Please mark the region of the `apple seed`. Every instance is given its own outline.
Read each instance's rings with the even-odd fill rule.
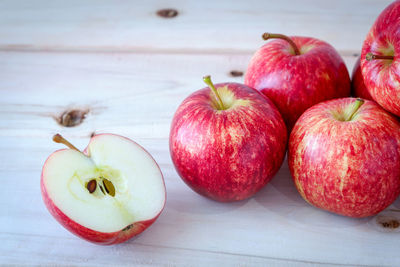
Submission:
[[[107,193],[108,194],[114,197],[115,195],[115,188],[111,181],[108,180],[104,178],[103,180],[103,184],[105,189]]]
[[[86,187],[89,192],[89,193],[93,193],[96,189],[97,185],[97,183],[95,179],[90,180],[87,184]]]

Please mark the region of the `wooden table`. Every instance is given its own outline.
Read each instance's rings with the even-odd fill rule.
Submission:
[[[105,265],[228,266],[369,265],[385,265],[400,266],[400,230],[396,220],[400,218],[400,200],[375,217],[362,219],[345,218],[313,208],[300,197],[291,180],[286,161],[271,183],[249,200],[230,204],[217,203],[199,196],[185,185],[174,170],[168,151],[168,138],[171,119],[179,103],[193,91],[204,87],[202,75],[211,74],[215,82],[243,82],[243,76],[232,77],[231,71],[244,72],[252,53],[262,45],[261,34],[266,31],[317,37],[331,43],[343,56],[350,71],[360,50],[364,37],[378,14],[390,1],[369,0],[339,1],[264,1],[260,0],[232,1],[126,1],[120,0],[20,1],[0,1],[0,150],[1,191],[0,196],[0,264],[101,266]],[[124,135],[140,143],[151,153],[159,164],[165,177],[168,197],[164,212],[152,227],[136,238],[120,245],[108,247],[98,246],[84,241],[69,233],[52,218],[43,204],[39,184],[42,166],[46,158],[61,145],[51,142],[51,135],[60,132],[77,146],[84,149],[92,134],[108,132]],[[81,122],[78,118],[74,127],[60,126],[60,118],[75,110],[71,115],[86,115]],[[157,16],[157,11],[166,8],[176,9],[179,13],[166,12],[167,17]]]

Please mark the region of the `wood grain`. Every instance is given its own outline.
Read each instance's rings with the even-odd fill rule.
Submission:
[[[94,0],[84,1],[20,1],[16,3],[12,0],[0,2],[0,50],[68,51],[109,51],[173,53],[215,53],[252,52],[263,43],[260,35],[265,31],[282,33],[291,35],[310,36],[322,39],[331,44],[343,54],[349,55],[359,51],[368,30],[377,16],[391,1],[385,0],[357,0],[321,1],[309,0],[294,2],[290,0],[270,1],[249,0],[245,1],[187,1],[149,2],[133,3],[129,1]],[[164,8],[175,8],[179,13],[176,17],[167,19],[157,16],[157,11]]]

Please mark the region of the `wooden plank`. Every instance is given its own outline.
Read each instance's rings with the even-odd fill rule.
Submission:
[[[179,178],[173,167],[169,156],[168,145],[169,127],[174,111],[182,100],[193,91],[203,87],[201,76],[211,73],[216,82],[229,81],[242,82],[242,77],[233,78],[228,75],[231,69],[245,70],[250,54],[193,55],[179,54],[79,53],[1,52],[0,57],[0,152],[0,172],[3,192],[0,196],[1,211],[0,216],[0,263],[33,264],[53,264],[106,265],[110,264],[201,265],[212,265],[219,266],[223,264],[246,266],[269,265],[306,265],[333,264],[356,265],[399,265],[399,229],[382,228],[382,222],[400,218],[400,200],[375,218],[354,219],[338,216],[313,208],[301,199],[292,183],[286,161],[275,179],[253,198],[242,202],[227,204],[210,201],[194,193]],[[48,155],[61,146],[50,141],[51,134],[61,132],[80,148],[85,147],[92,132],[113,132],[127,136],[139,142],[151,153],[160,165],[165,177],[168,195],[166,208],[161,216],[151,228],[135,239],[125,244],[110,248],[97,247],[74,237],[60,226],[48,213],[41,200],[39,183],[41,167]],[[60,126],[54,118],[71,107],[87,108],[91,111],[80,126],[68,128]],[[354,63],[355,57],[345,57],[349,68]]]
[[[376,17],[391,1],[387,0],[358,0],[320,1],[310,0],[295,2],[290,0],[272,1],[263,1],[253,0],[232,2],[228,0],[210,2],[177,0],[165,2],[132,3],[131,1],[96,0],[82,1],[20,1],[6,0],[0,2],[0,50],[79,51],[109,51],[173,53],[217,53],[252,52],[262,45],[261,34],[266,31],[295,35],[312,36],[329,42],[344,54],[349,55],[359,51],[366,34]],[[157,16],[155,12],[164,8],[176,8],[179,13],[177,17],[167,19]]]
[[[291,261],[261,257],[197,250],[193,250],[184,248],[171,248],[160,245],[144,245],[139,242],[132,241],[112,247],[101,247],[91,244],[82,242],[71,236],[63,238],[39,235],[0,234],[0,238],[6,243],[0,247],[0,254],[3,255],[1,263],[11,263],[21,265],[34,265],[79,266],[148,266],[176,266],[180,265],[193,266],[267,266],[316,266],[317,264],[308,262],[296,261]],[[36,244],[33,246],[26,246],[26,244]],[[69,249],[78,247],[80,249]]]
[[[231,77],[230,70],[237,70],[245,72],[251,54],[198,55],[140,54],[91,53],[87,54],[75,53],[36,53],[0,52],[0,91],[2,95],[0,102],[0,110],[3,120],[0,120],[0,136],[17,136],[28,134],[42,137],[51,130],[87,137],[94,131],[103,132],[118,128],[124,135],[128,132],[133,133],[138,137],[150,136],[154,138],[168,138],[170,121],[179,104],[191,93],[206,86],[202,80],[203,75],[211,74],[215,82],[243,82],[243,77]],[[83,125],[73,128],[60,127],[56,120],[66,111],[73,109],[90,110]],[[356,58],[352,56],[346,56],[345,61],[350,71]],[[24,132],[20,131],[23,126]]]

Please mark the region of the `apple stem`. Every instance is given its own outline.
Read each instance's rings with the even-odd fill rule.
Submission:
[[[351,121],[354,117],[356,113],[359,109],[361,106],[362,105],[363,105],[365,101],[363,99],[359,98],[358,97],[354,103],[353,103],[350,114],[349,115],[345,121]]]
[[[55,134],[53,137],[53,141],[57,143],[61,143],[65,145],[71,149],[75,150],[82,153],[82,152],[73,145],[63,137],[59,134]]]
[[[290,44],[293,49],[295,53],[295,55],[300,55],[300,52],[297,46],[291,38],[285,35],[281,34],[268,33],[264,33],[262,36],[263,39],[266,40],[275,38],[280,39],[282,39],[286,41]]]
[[[211,80],[211,79],[210,75],[208,75],[203,77],[203,81],[208,85],[213,92],[216,97],[218,106],[219,111],[220,110],[225,110],[225,108],[221,98],[220,97],[217,90]]]
[[[394,58],[394,56],[377,55],[376,55],[372,53],[367,53],[366,55],[366,59],[367,61],[371,61],[377,59],[382,59],[393,60]]]

